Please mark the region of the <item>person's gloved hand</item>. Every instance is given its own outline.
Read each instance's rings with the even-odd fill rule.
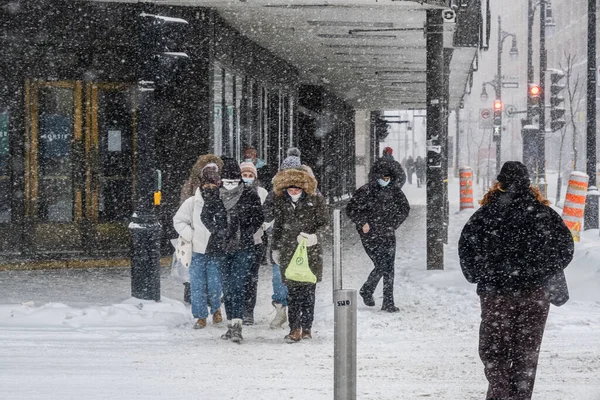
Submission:
[[[271,253],[271,258],[274,264],[280,265],[280,254],[279,250],[273,250]]]
[[[316,245],[318,241],[317,236],[316,234],[310,234],[302,232],[298,235],[297,240],[299,244],[303,238],[304,239],[306,240],[306,246],[309,247]]]

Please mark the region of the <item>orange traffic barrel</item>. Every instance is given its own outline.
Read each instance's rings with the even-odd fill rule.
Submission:
[[[577,171],[573,171],[570,175],[567,191],[564,203],[562,217],[565,223],[570,230],[572,234],[574,241],[579,242],[580,240],[580,233],[583,221],[589,178],[587,174]]]
[[[474,208],[473,199],[473,172],[471,168],[467,166],[459,168],[460,188],[460,210],[471,208]]]

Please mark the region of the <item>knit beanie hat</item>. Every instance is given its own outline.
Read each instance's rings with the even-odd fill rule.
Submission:
[[[383,154],[387,154],[392,155],[393,153],[393,149],[390,147],[385,147],[383,150]]]
[[[301,167],[301,161],[299,157],[295,156],[289,156],[284,159],[284,160],[281,165],[280,170],[290,169],[291,168],[297,168]]]
[[[241,180],[241,172],[239,164],[232,158],[223,158],[223,166],[221,172],[221,179],[236,179]]]
[[[506,187],[511,186],[515,186],[519,188],[529,188],[531,182],[527,168],[524,164],[518,161],[507,161],[503,165],[499,174],[496,180]]]
[[[241,173],[248,172],[252,173],[254,176],[254,178],[257,178],[257,170],[255,166],[252,162],[241,162],[240,165]]]
[[[202,180],[203,184],[213,184],[219,186],[221,185],[221,180],[218,172],[216,168],[208,166],[203,169],[202,174]]]

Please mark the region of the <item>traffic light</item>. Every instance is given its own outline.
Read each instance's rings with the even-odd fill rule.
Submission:
[[[541,87],[537,84],[530,83],[528,89],[528,93],[530,98],[533,99],[539,99],[541,92]]]
[[[189,59],[188,55],[185,51],[185,42],[189,23],[183,19],[142,12],[139,16],[140,28],[140,59],[142,63],[140,67],[140,75],[144,80],[153,82],[158,90],[164,90],[180,83],[185,74]]]
[[[552,69],[550,75],[551,84],[550,89],[551,94],[550,99],[551,108],[550,115],[550,127],[553,132],[561,129],[565,126],[566,122],[564,119],[565,110],[564,105],[564,97],[560,93],[565,89],[565,85],[559,82],[566,76],[563,71]]]
[[[494,115],[493,124],[493,135],[494,141],[497,141],[501,134],[502,115],[503,109],[503,103],[500,99],[496,99],[493,104]]]

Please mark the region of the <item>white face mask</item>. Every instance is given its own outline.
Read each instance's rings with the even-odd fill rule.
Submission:
[[[222,184],[224,189],[228,190],[232,190],[239,186],[240,181],[238,180],[226,179],[222,179]]]
[[[297,202],[300,198],[302,196],[302,192],[299,193],[295,195],[292,195],[288,193],[288,194],[293,202]]]

